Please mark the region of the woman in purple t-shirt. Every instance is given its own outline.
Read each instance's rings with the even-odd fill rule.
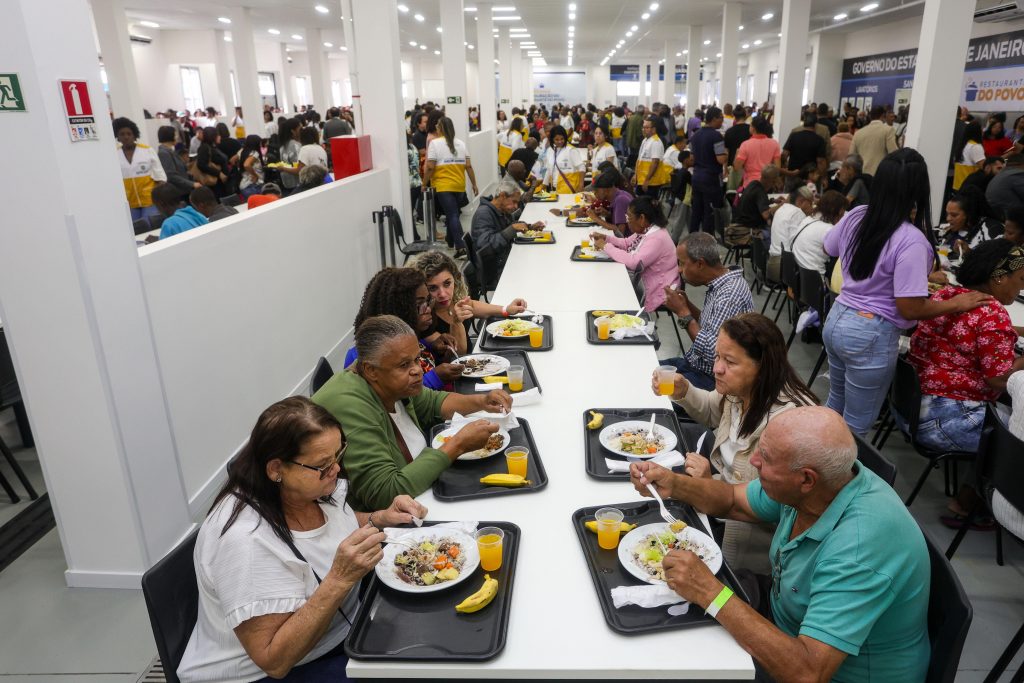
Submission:
[[[587,216],[591,218],[597,226],[620,233],[628,234],[626,212],[634,196],[619,187],[622,176],[615,168],[604,170],[593,182],[593,191],[596,198],[604,205],[608,207],[606,216],[601,216],[592,205],[587,211]]]
[[[841,292],[827,318],[823,334],[829,361],[830,390],[827,405],[841,414],[854,433],[865,435],[876,419],[895,370],[900,334],[915,325],[915,321],[970,310],[991,298],[979,292],[965,293],[942,302],[928,299],[928,276],[934,264],[935,252],[930,239],[930,187],[925,160],[916,150],[905,148],[889,154],[878,167],[872,183],[869,204],[851,210],[824,238],[824,248],[827,254],[840,257],[844,282]]]

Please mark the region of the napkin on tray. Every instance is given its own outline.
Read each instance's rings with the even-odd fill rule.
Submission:
[[[640,586],[621,586],[614,588],[610,591],[614,606],[620,608],[629,605],[635,605],[646,608],[650,608],[686,602],[685,599],[670,589],[664,584],[656,584]]]
[[[642,327],[627,327],[616,330],[611,333],[611,337],[617,340],[621,340],[629,337],[640,336],[644,336],[645,333],[649,336],[653,334],[655,326],[653,322],[649,322]]]
[[[450,529],[459,531],[471,536],[476,532],[479,523],[476,521],[452,521],[438,524],[431,527],[438,529]],[[389,539],[400,539],[405,535],[418,529],[388,527],[382,530]],[[417,526],[422,525],[422,521]]]
[[[513,412],[503,413],[492,413],[484,411],[479,412],[466,416],[464,416],[457,412],[453,416],[449,422],[449,426],[461,428],[467,424],[482,419],[486,419],[496,424],[501,428],[507,431],[519,427],[519,424]]]
[[[682,465],[685,461],[685,457],[678,451],[674,450],[659,455],[649,460],[662,466],[670,469]],[[611,473],[623,473],[628,472],[631,462],[638,462],[642,460],[638,458],[628,459],[626,461],[604,458],[610,474]]]

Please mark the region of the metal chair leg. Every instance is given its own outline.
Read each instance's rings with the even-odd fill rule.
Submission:
[[[786,303],[784,305],[779,307],[774,317],[773,321],[777,323],[783,309],[788,309],[788,297],[785,293],[784,290],[780,290],[784,299],[782,300]]]
[[[820,353],[807,385],[809,387],[813,384],[827,358],[827,352],[824,347],[823,347]]]
[[[976,505],[969,514],[966,520],[958,531],[945,554],[947,559],[952,560],[953,556],[961,543],[967,532],[970,528],[977,516],[980,505]]]
[[[999,658],[988,675],[984,680],[984,683],[995,683],[1011,662],[1024,643],[1024,623],[1017,632]],[[1016,672],[1018,673],[1014,680],[1020,680],[1019,676],[1024,670],[1024,666]]]
[[[935,460],[929,462],[919,478],[914,488],[905,503],[906,507],[910,507],[921,489],[931,471],[939,466],[939,460]]]
[[[21,483],[23,485],[31,500],[36,500],[39,496],[28,479],[21,467],[4,441],[0,437],[0,451]]]
[[[1003,545],[1002,526],[996,523],[996,560],[998,566],[1004,566]]]

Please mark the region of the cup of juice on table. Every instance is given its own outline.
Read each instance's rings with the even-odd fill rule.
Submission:
[[[525,478],[528,476],[528,460],[530,452],[528,448],[524,446],[510,446],[505,452],[508,474],[519,475]]]
[[[600,548],[612,550],[616,548],[619,542],[620,534],[620,524],[624,516],[622,512],[615,508],[601,508],[595,514],[598,532],[598,544]]]
[[[480,558],[480,566],[485,571],[496,571],[502,566],[502,546],[504,533],[500,528],[492,527],[484,527],[475,532]]]
[[[590,248],[591,244],[591,242],[589,238],[583,238],[581,241],[581,247],[582,249],[586,249]]]
[[[529,336],[530,346],[533,348],[538,348],[542,346],[544,330],[542,326],[539,325],[535,328],[531,328],[529,331]]]
[[[656,371],[658,382],[659,395],[666,396],[671,396],[674,392],[674,376],[678,370],[673,366],[663,365],[658,367]]]
[[[520,365],[511,365],[507,372],[510,392],[517,392],[522,390],[523,386],[524,366]]]
[[[598,338],[601,340],[606,340],[609,338],[610,326],[610,319],[606,318],[598,318],[597,323]]]

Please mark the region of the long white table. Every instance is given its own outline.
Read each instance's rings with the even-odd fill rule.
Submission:
[[[565,227],[565,220],[549,214],[550,203],[534,203],[525,208],[524,221],[545,220],[557,239],[554,245],[514,245],[493,300],[504,303],[517,296],[525,298],[533,311],[553,316],[554,349],[529,356],[544,392],[542,402],[515,411],[530,423],[551,482],[541,492],[476,501],[439,503],[429,492],[420,497],[434,519],[503,520],[518,524],[522,532],[506,647],[498,657],[484,664],[350,661],[347,674],[352,678],[613,679],[753,679],[753,661],[721,626],[713,625],[633,637],[620,636],[607,626],[569,515],[580,507],[636,501],[641,498],[628,483],[602,483],[588,478],[584,466],[583,410],[596,407],[665,408],[669,400],[652,395],[649,378],[658,361],[652,346],[593,346],[584,337],[584,311],[596,308],[635,309],[639,306],[624,266],[612,263],[581,263],[568,260],[573,248],[590,231]]]

